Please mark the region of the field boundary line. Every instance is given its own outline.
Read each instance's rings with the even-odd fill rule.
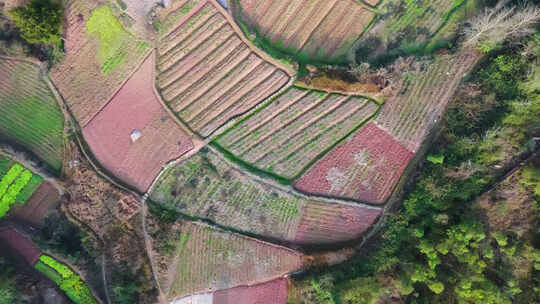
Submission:
[[[272,57],[265,52],[261,50],[252,43],[244,34],[230,13],[217,2],[217,0],[208,0],[224,17],[231,26],[236,33],[240,38],[248,47],[251,51],[255,53],[262,58],[262,59],[283,70],[289,77],[294,78],[296,77],[297,73],[294,69],[289,66],[284,64],[280,61]]]
[[[366,98],[380,106],[385,103],[385,98],[382,94],[378,93],[373,94],[367,93],[352,92],[348,91],[336,90],[322,88],[315,86],[310,85],[300,81],[296,80],[293,82],[293,86],[300,88],[317,91],[320,91],[328,93],[333,93],[350,96],[354,96]]]
[[[150,50],[145,55],[141,56],[141,60],[140,61],[129,73],[118,87],[118,88],[113,91],[113,92],[104,104],[85,122],[83,122],[82,128],[86,127],[86,125],[87,125],[92,121],[110,104],[112,100],[124,86],[133,76],[140,68],[144,62],[150,55],[153,50],[151,47]]]

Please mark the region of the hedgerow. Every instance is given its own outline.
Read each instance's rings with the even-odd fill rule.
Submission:
[[[74,303],[81,304],[97,304],[89,289],[81,279],[81,278],[65,265],[46,255],[42,255],[34,267],[39,271],[54,281],[66,294]]]

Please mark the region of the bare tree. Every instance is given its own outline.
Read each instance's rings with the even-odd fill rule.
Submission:
[[[478,48],[482,50],[487,51],[491,49],[501,42],[508,38],[525,36],[534,32],[532,26],[540,21],[540,8],[532,4],[530,4],[520,7],[506,7],[504,1],[498,3],[494,8],[486,8],[483,13],[473,18],[468,22],[468,26],[464,28],[463,33],[465,37],[464,45]]]

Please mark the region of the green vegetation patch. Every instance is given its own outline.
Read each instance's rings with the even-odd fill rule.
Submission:
[[[24,167],[17,163],[10,168],[5,175],[0,173],[0,218],[6,215],[12,205],[16,202],[20,204],[24,204],[37,188],[43,180],[39,175],[35,175]]]
[[[59,286],[74,303],[79,304],[97,304],[97,302],[94,298],[89,289],[79,276],[73,272],[70,268],[51,257],[46,255],[42,255],[34,267],[52,280]]]
[[[99,42],[99,47],[97,55],[98,60],[102,65],[102,72],[106,74],[124,60],[125,55],[123,51],[123,48],[127,40],[132,39],[131,35],[123,27],[120,21],[117,19],[109,5],[103,5],[93,11],[86,24],[87,32],[97,38]]]

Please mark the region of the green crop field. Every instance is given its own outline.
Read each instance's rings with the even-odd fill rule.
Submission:
[[[12,205],[16,203],[20,205],[24,204],[41,183],[44,180],[38,175],[36,175],[19,164],[14,162],[7,158],[0,156],[0,218],[4,217],[10,209]]]
[[[22,146],[33,153],[42,160],[52,169],[57,172],[61,170],[64,148],[63,130],[64,126],[64,117],[54,97],[45,83],[41,80],[39,68],[33,64],[20,61],[0,59],[0,117],[0,139],[4,139]]]
[[[46,255],[41,255],[39,261],[34,266],[37,270],[45,275],[55,282],[75,304],[97,304],[97,302],[94,298],[91,292],[78,274],[74,273],[70,268],[51,257]]]

